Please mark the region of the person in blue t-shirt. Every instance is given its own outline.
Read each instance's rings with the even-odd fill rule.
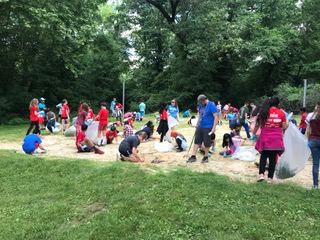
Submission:
[[[212,143],[211,135],[215,133],[218,120],[218,111],[216,106],[213,102],[209,101],[207,97],[203,94],[198,96],[198,120],[197,120],[195,136],[192,156],[187,160],[188,164],[196,161],[196,154],[199,148],[203,143],[205,153],[201,163],[208,163],[208,157],[209,149]]]
[[[189,109],[183,113],[183,118],[187,118],[190,117],[191,111],[191,109]]]
[[[40,131],[37,129],[35,129],[32,134],[27,135],[24,139],[24,144],[23,142],[22,148],[25,153],[30,154],[39,153],[38,151],[37,153],[37,148],[39,148],[45,152],[47,152],[46,151],[42,143],[42,141],[39,136],[40,136]]]
[[[180,122],[179,116],[179,112],[178,101],[177,103],[176,99],[172,99],[171,101],[171,105],[168,105],[168,109],[167,110],[168,114],[179,122]],[[171,127],[171,131],[174,131],[174,127],[175,126]]]
[[[142,121],[145,114],[146,105],[143,100],[139,105],[139,108],[141,120]]]
[[[116,98],[113,98],[113,99],[110,104],[110,109],[112,114],[110,115],[113,117],[117,116],[116,115],[115,108],[114,107],[116,103]]]

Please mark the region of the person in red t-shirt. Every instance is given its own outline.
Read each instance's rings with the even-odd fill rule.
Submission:
[[[261,127],[261,133],[255,147],[260,153],[259,175],[258,180],[260,182],[264,180],[264,175],[267,159],[269,159],[268,182],[272,182],[277,158],[279,156],[283,153],[284,149],[283,134],[283,130],[287,129],[288,125],[285,114],[279,107],[280,102],[278,97],[273,97],[266,100],[261,107],[256,121],[256,125],[253,131],[251,140],[255,141],[256,132],[258,131],[259,127]]]
[[[64,135],[64,132],[67,128],[68,130],[70,119],[70,110],[67,104],[68,104],[68,103],[66,99],[63,99],[61,109],[61,114],[62,128],[62,132]]]
[[[93,120],[95,115],[94,114],[93,109],[92,111],[91,106],[92,105],[88,104],[89,108],[88,115],[87,116],[88,120]]]
[[[115,126],[112,126],[106,133],[107,144],[111,144],[112,143],[114,139],[116,139],[116,143],[117,145],[119,141],[118,140],[118,134]]]
[[[159,111],[160,117],[160,121],[158,126],[157,131],[160,135],[160,142],[163,142],[163,139],[166,134],[167,133],[169,129],[168,124],[168,117],[167,110],[168,104],[165,102],[163,102],[161,107]]]
[[[307,125],[306,121],[305,121],[307,117],[307,115],[306,108],[304,107],[300,109],[302,112],[301,120],[299,125],[299,129],[302,134],[304,135],[306,131]]]
[[[84,124],[81,127],[81,131],[79,132],[78,133],[76,137],[76,147],[79,153],[82,152],[90,152],[94,151],[97,154],[104,154],[104,152],[99,149],[100,148],[95,147],[91,140],[88,138],[86,138],[85,133],[88,127],[88,125]]]
[[[116,114],[116,121],[119,121],[122,126],[122,109],[123,107],[121,103],[119,103],[116,99],[116,102],[114,106],[114,107]]]
[[[98,145],[105,145],[106,143],[106,130],[108,123],[108,116],[109,112],[106,107],[107,106],[105,102],[101,103],[101,109],[98,114],[95,118],[95,119],[99,119],[98,136],[97,134],[98,140]],[[101,136],[102,134],[102,138],[101,140]]]
[[[30,133],[34,126],[35,126],[35,130],[36,128],[39,132],[39,134],[41,134],[40,130],[39,121],[39,116],[40,114],[38,112],[38,99],[34,98],[35,99],[32,99],[29,105],[30,115],[30,126],[28,130],[27,131],[26,135],[28,135]]]

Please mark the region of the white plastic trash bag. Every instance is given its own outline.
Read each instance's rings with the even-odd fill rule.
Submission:
[[[175,147],[170,143],[165,141],[166,142],[159,142],[155,143],[155,145],[154,146],[156,151],[161,152],[168,152],[173,151],[171,150]]]
[[[52,128],[53,132],[57,132],[61,130],[62,128],[61,124],[57,122],[56,122],[54,127]],[[46,130],[49,131],[49,130],[46,126]]]
[[[98,138],[97,138],[99,123],[98,121],[93,121],[89,126],[88,124],[88,128],[85,134],[86,134],[86,137],[90,139],[92,142],[97,144],[98,142]]]
[[[276,177],[279,179],[284,179],[289,178],[295,176],[299,172],[304,169],[308,159],[309,159],[311,153],[310,149],[306,146],[307,144],[307,139],[298,129],[293,123],[289,122],[289,125],[286,131],[285,131],[283,140],[284,140],[285,151],[280,157],[276,166]]]
[[[76,136],[76,129],[74,125],[65,130],[64,135],[67,137],[72,137]]]
[[[171,116],[169,116],[168,119],[168,125],[169,129],[170,129],[175,126],[179,124],[179,121]]]
[[[240,146],[236,148],[236,150],[232,156],[232,159],[236,159],[244,161],[254,161],[258,152],[254,147],[255,146]]]

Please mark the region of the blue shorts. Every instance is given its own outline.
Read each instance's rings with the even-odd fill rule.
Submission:
[[[145,115],[145,111],[140,111],[141,118],[142,117]]]

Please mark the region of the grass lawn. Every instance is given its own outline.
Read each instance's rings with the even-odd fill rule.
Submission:
[[[319,219],[320,215],[320,191],[307,190],[295,185],[258,183],[250,184],[231,181],[226,177],[211,173],[197,173],[182,169],[165,173],[159,170],[156,175],[140,169],[138,165],[120,162],[107,163],[66,159],[51,161],[33,156],[17,154],[11,151],[0,150],[0,176],[1,180],[0,211],[0,239],[320,239]]]

